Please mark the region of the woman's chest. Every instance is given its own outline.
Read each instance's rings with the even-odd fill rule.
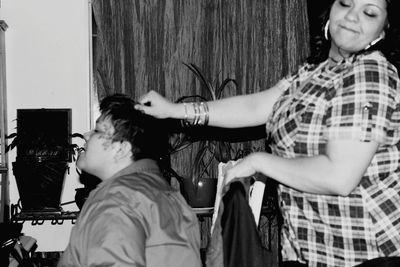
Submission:
[[[269,136],[272,143],[272,148],[290,157],[291,156],[305,155],[310,156],[323,153],[325,148],[326,140],[324,137],[324,133],[326,126],[326,117],[327,111],[330,105],[330,101],[340,86],[340,80],[336,79],[332,79],[332,75],[318,74],[304,81],[295,81],[291,86],[280,98],[275,105],[271,116],[266,125]]]

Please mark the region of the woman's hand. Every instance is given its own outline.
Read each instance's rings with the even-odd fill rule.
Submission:
[[[177,108],[178,105],[170,101],[155,91],[151,90],[139,99],[139,104],[135,105],[135,109],[136,109],[146,114],[160,119],[169,118],[179,118],[176,114]]]
[[[256,159],[261,152],[256,152],[249,155],[242,159],[238,160],[234,166],[226,170],[225,177],[226,184],[230,181],[235,178],[252,176],[253,175],[257,172],[257,169],[255,165]]]

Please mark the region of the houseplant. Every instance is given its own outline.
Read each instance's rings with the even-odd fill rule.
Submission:
[[[191,206],[195,208],[210,207],[214,205],[217,184],[216,167],[219,162],[226,162],[230,160],[238,159],[239,151],[235,150],[230,142],[224,140],[216,129],[195,126],[189,127],[183,126],[180,132],[174,133],[171,137],[171,155],[184,149],[189,146],[196,150],[195,156],[191,169],[190,178],[183,178],[179,175],[171,168],[169,175],[177,178],[180,183],[181,192]],[[194,75],[201,83],[201,93],[197,95],[182,96],[175,102],[211,101],[220,99],[224,90],[228,88],[230,84],[237,86],[236,80],[229,78],[225,78],[219,85],[218,81],[210,82],[204,75],[200,68],[194,64],[189,64],[183,63]],[[211,132],[211,134],[206,134],[206,132]]]
[[[15,148],[17,149],[16,161],[12,162],[12,168],[16,181],[20,197],[19,203],[21,212],[25,213],[38,212],[57,212],[61,211],[60,200],[63,187],[65,174],[69,167],[68,163],[74,160],[79,147],[77,144],[71,144],[71,139],[76,137],[83,139],[83,135],[78,133],[70,134],[69,138],[61,141],[51,134],[50,135],[44,131],[37,130],[31,131],[31,129],[26,131],[17,129],[17,133],[10,134],[5,138],[13,140],[6,148],[6,153]]]

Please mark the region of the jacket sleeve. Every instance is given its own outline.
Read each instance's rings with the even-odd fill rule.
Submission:
[[[143,223],[143,219],[139,214],[111,199],[101,204],[96,208],[99,212],[96,212],[92,222],[87,222],[92,225],[88,229],[89,238],[88,245],[87,266],[130,266],[137,267],[146,266],[145,253],[145,245],[146,235]]]

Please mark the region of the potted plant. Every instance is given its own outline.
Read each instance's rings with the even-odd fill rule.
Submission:
[[[6,148],[6,153],[15,148],[17,152],[16,160],[12,164],[12,168],[16,181],[20,197],[18,205],[23,213],[40,212],[57,212],[61,211],[60,200],[63,187],[65,174],[68,169],[68,163],[75,159],[79,146],[76,144],[71,144],[70,139],[77,137],[83,139],[83,135],[77,133],[71,134],[69,138],[61,142],[44,131],[25,131],[17,130],[17,133],[10,134],[5,138],[13,140]]]
[[[208,127],[196,127],[198,126],[188,127],[182,126],[178,132],[174,133],[171,137],[171,155],[191,145],[196,151],[193,163],[191,170],[190,179],[181,177],[170,167],[168,176],[172,176],[177,178],[180,184],[181,192],[191,207],[197,208],[212,207],[214,204],[217,184],[216,167],[219,162],[225,162],[239,158],[240,152],[234,149],[231,143],[218,136],[218,130],[213,130]],[[194,64],[189,64],[183,63],[195,76],[201,83],[202,92],[198,95],[192,95],[180,97],[176,102],[209,101],[220,99],[224,90],[229,87],[229,84],[237,85],[236,81],[231,78],[224,79],[220,85],[217,81],[213,83],[208,81],[203,74],[200,68]]]

